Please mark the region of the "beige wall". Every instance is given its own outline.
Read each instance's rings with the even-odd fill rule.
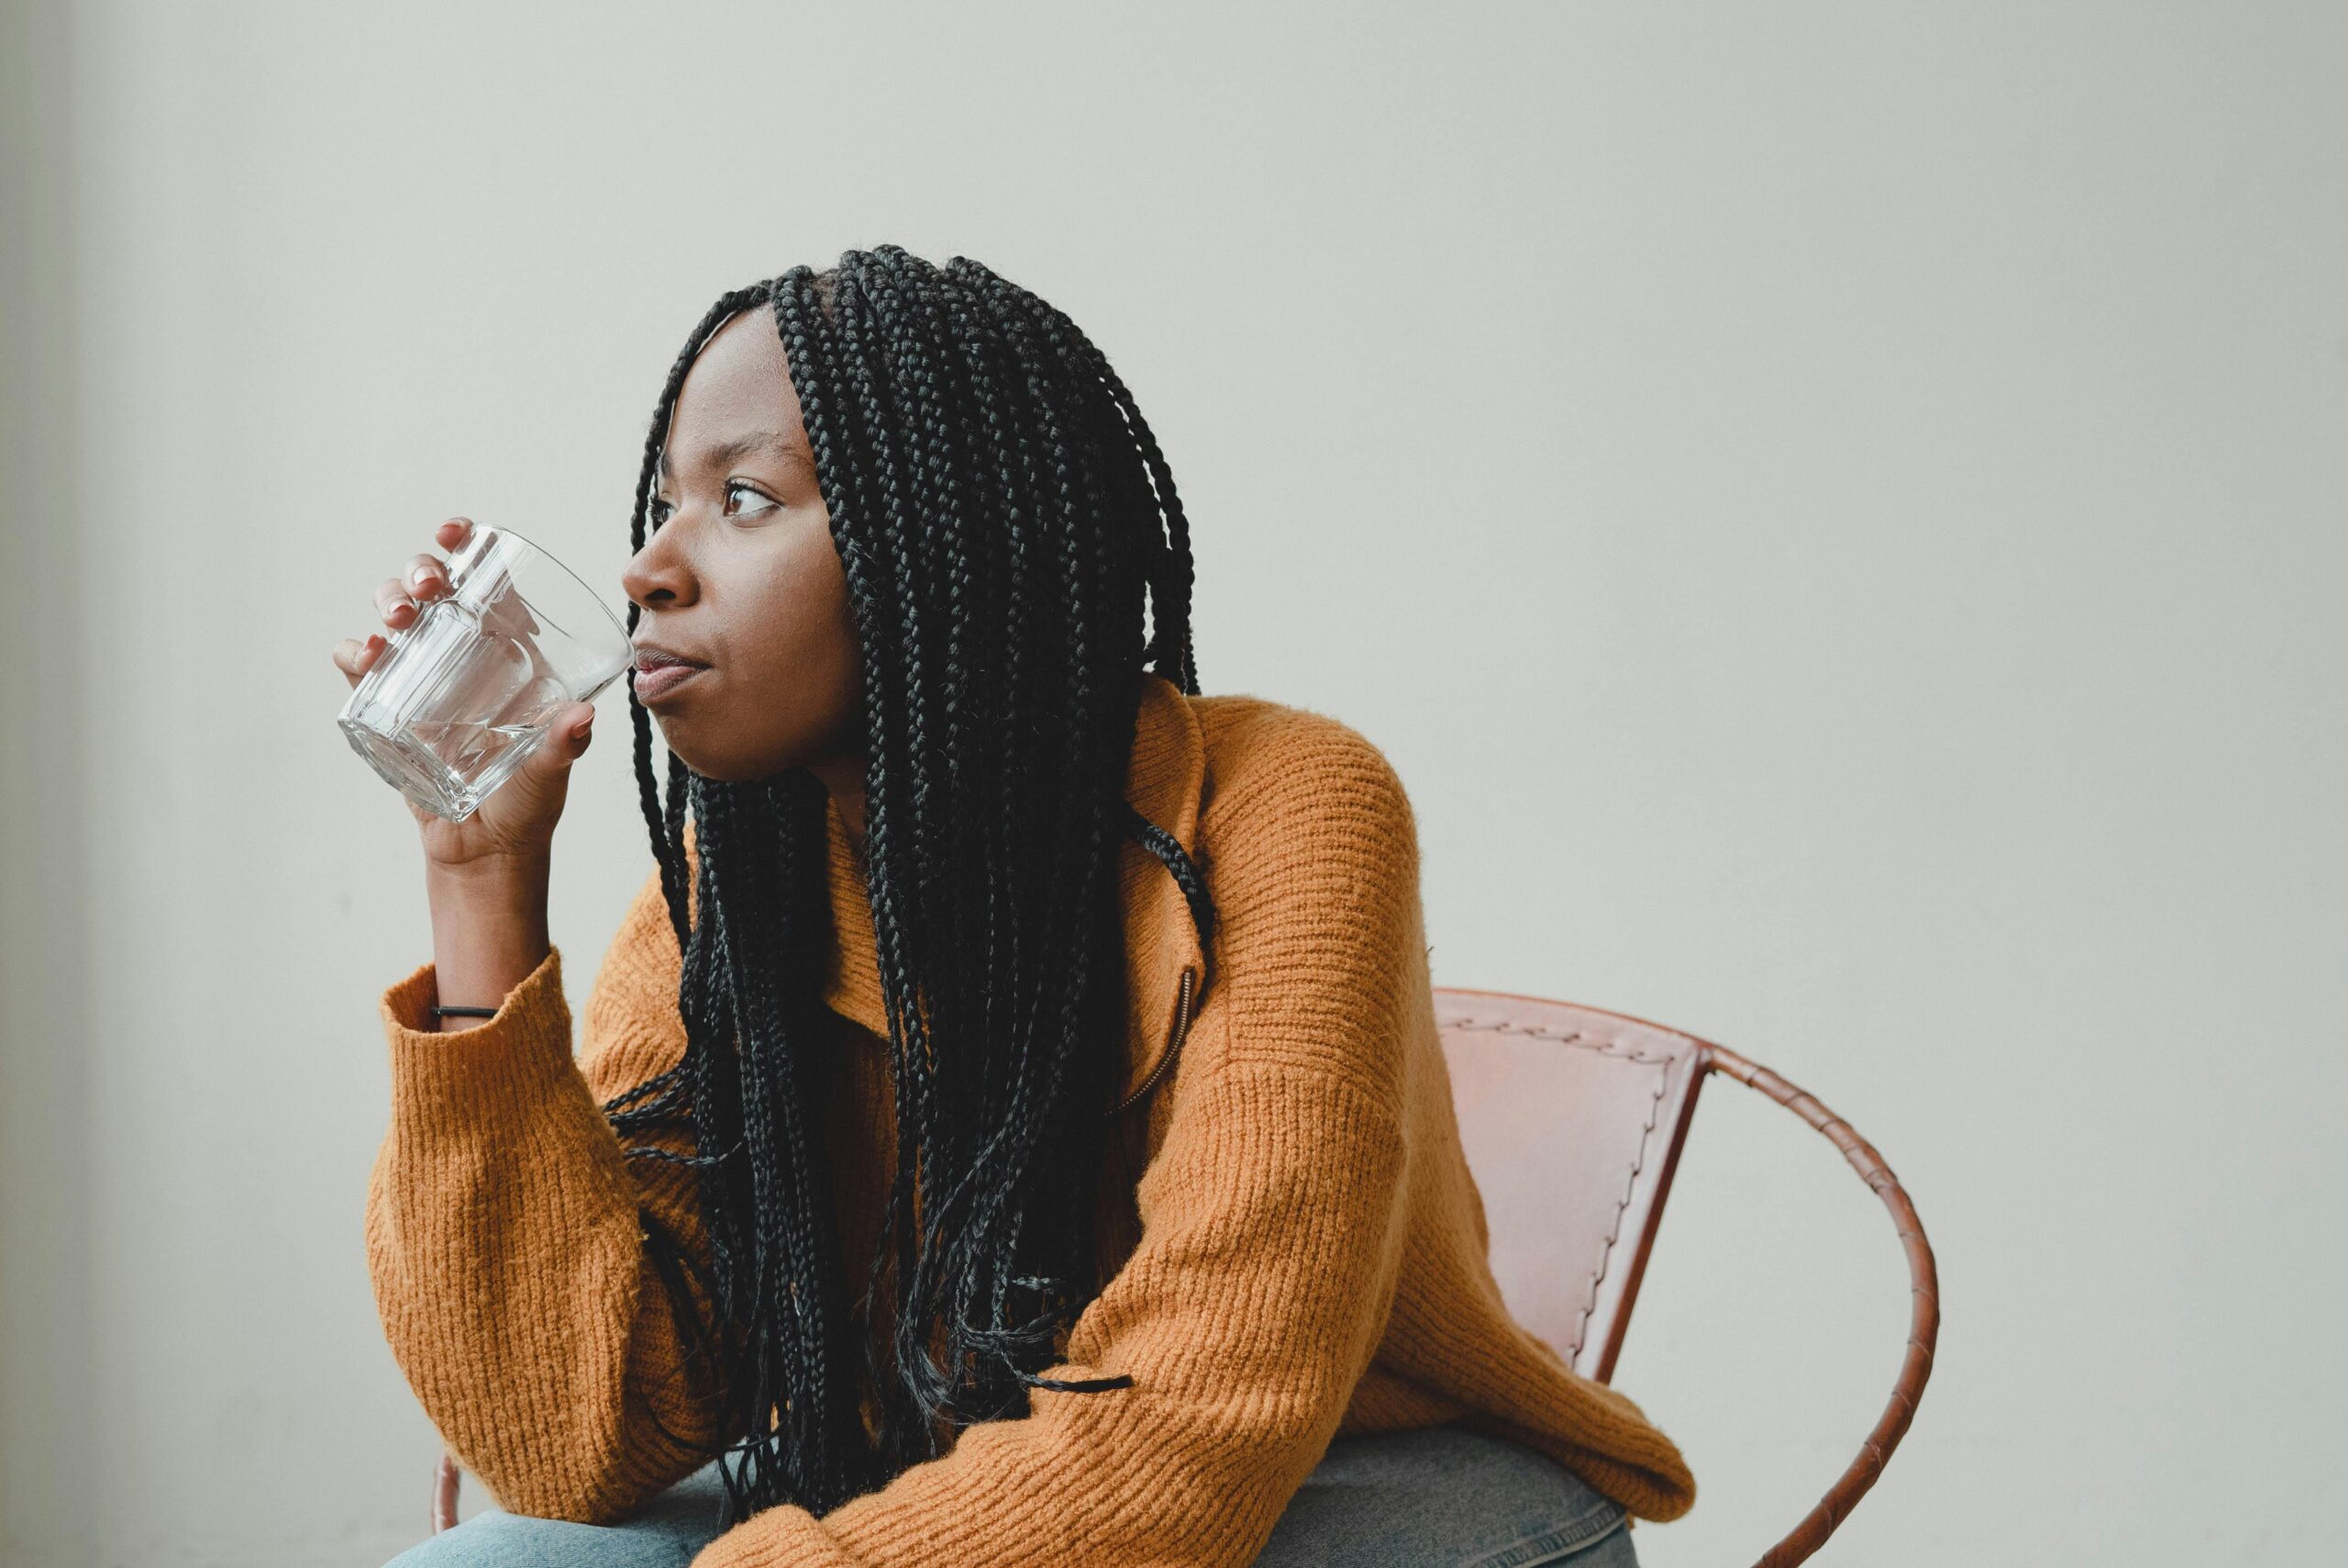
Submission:
[[[1202,680],[1336,713],[1388,749],[1418,804],[1438,981],[1561,995],[1681,1023],[1778,1066],[1853,1119],[1905,1176],[1942,1252],[1948,1318],[1938,1375],[1907,1448],[1824,1562],[2303,1563],[2336,1534],[2343,1023],[2348,1021],[2342,496],[2348,491],[2348,21],[2331,5],[813,7],[283,7],[143,3],[6,8],[6,568],[5,1052],[0,1068],[0,1525],[12,1563],[375,1564],[419,1534],[436,1440],[380,1338],[360,1244],[364,1181],[388,1112],[376,994],[429,955],[412,823],[335,732],[330,644],[369,626],[371,589],[454,510],[524,528],[615,589],[642,419],[685,328],[721,289],[880,240],[978,257],[1068,308],[1110,352],[1163,437],[1196,525]],[[1749,1559],[1846,1461],[1895,1369],[1906,1299],[1888,1225],[1824,1144],[1723,1085],[1706,1100],[1618,1381],[1686,1446],[1704,1492],[1689,1519],[1637,1537],[1654,1568]],[[553,912],[576,1002],[648,856],[616,734],[576,783]]]

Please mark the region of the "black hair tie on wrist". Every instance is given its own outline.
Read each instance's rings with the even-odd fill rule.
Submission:
[[[449,1016],[461,1016],[493,1018],[496,1016],[498,1010],[494,1008],[462,1006],[444,1006],[435,1005],[428,1009],[436,1019]]]

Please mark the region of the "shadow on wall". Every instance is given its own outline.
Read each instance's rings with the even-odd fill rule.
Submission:
[[[13,677],[0,683],[0,1561],[15,1565],[84,1563],[91,1556],[87,1501],[102,1471],[94,1449],[89,1176],[79,1133],[88,1114],[86,922],[82,685],[76,658],[57,656],[81,637],[75,485],[70,13],[38,0],[0,0],[0,663]]]

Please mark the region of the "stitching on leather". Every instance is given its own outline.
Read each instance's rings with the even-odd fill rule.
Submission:
[[[1578,1354],[1583,1345],[1589,1317],[1594,1313],[1598,1288],[1607,1275],[1619,1243],[1623,1221],[1646,1160],[1671,1079],[1671,1068],[1681,1058],[1672,1055],[1658,1055],[1610,1040],[1595,1040],[1576,1030],[1563,1031],[1501,1021],[1485,1022],[1468,1017],[1439,1024],[1445,1032],[1508,1033],[1541,1039],[1657,1068],[1649,1110],[1599,1257],[1583,1287],[1582,1301],[1571,1345],[1566,1348],[1568,1361]]]
[[[1594,1039],[1578,1031],[1562,1031],[1538,1026],[1529,1026],[1503,1021],[1483,1022],[1470,1015],[1438,1022],[1443,1032],[1489,1032],[1518,1034],[1573,1045],[1604,1055],[1651,1065],[1669,1065],[1679,1059],[1676,1055],[1656,1055],[1614,1040]]]

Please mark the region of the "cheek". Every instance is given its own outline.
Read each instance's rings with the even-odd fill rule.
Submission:
[[[826,549],[825,559],[785,562],[753,602],[738,645],[747,682],[772,710],[800,723],[828,719],[843,699],[855,699],[859,666],[857,639],[836,558]]]

